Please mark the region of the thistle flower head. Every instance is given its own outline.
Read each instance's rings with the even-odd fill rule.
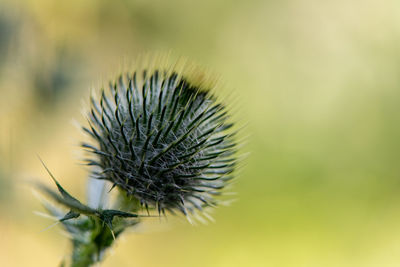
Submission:
[[[184,76],[177,72],[161,69],[145,70],[118,77],[117,81],[110,83],[109,90],[102,90],[100,97],[91,97],[91,107],[88,118],[90,127],[83,127],[94,142],[81,144],[91,152],[87,164],[95,166],[92,173],[95,178],[108,180],[127,194],[138,199],[143,206],[157,208],[159,212],[179,210],[185,214],[209,206],[214,206],[217,202],[215,198],[231,179],[235,164],[235,144],[233,139],[232,124],[228,122],[228,115],[225,106],[217,101],[207,86],[198,83],[189,76]]]

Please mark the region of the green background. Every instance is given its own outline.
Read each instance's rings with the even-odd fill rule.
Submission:
[[[40,155],[58,179],[70,192],[84,200],[87,170],[78,164],[81,154],[77,145],[83,137],[72,121],[84,122],[81,111],[91,89],[114,77],[125,63],[133,62],[140,53],[152,51],[172,51],[174,55],[186,57],[220,76],[223,86],[218,93],[221,97],[234,94],[237,117],[245,126],[241,136],[248,136],[241,153],[251,152],[243,163],[233,187],[235,202],[214,212],[215,224],[191,226],[184,218],[149,219],[134,231],[124,236],[108,254],[103,266],[277,266],[341,266],[400,266],[400,104],[400,1],[346,0],[329,1],[311,0],[255,1],[171,1],[42,0],[0,1],[0,266],[56,266],[69,251],[68,241],[58,226],[42,231],[53,221],[35,215],[32,211],[43,211],[26,180],[33,179],[50,184],[50,180],[36,156]]]

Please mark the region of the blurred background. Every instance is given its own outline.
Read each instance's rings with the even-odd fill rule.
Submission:
[[[81,110],[90,90],[115,75],[124,61],[132,61],[143,52],[172,50],[174,54],[184,56],[220,75],[224,84],[221,94],[237,94],[242,122],[247,124],[243,135],[251,135],[242,152],[251,151],[234,185],[237,200],[230,207],[221,207],[214,212],[215,224],[192,226],[182,218],[152,219],[122,238],[107,256],[103,266],[216,266],[300,266],[309,267],[399,266],[400,258],[400,1],[352,0],[322,1],[318,0],[184,1],[30,0],[0,0],[0,266],[57,266],[69,250],[69,243],[58,226],[42,231],[53,222],[32,213],[43,210],[24,179],[35,179],[50,184],[50,180],[36,155],[40,155],[57,178],[69,191],[84,200],[87,171],[78,164],[81,133],[74,125],[73,120],[83,121]]]

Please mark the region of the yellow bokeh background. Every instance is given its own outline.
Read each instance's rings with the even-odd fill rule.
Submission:
[[[107,255],[101,266],[196,266],[230,267],[234,266],[365,267],[400,266],[400,2],[395,0],[348,0],[326,1],[316,0],[186,1],[74,0],[66,1],[44,0],[0,0],[0,266],[57,266],[69,251],[69,244],[59,225],[42,232],[53,221],[34,215],[33,211],[43,211],[27,180],[37,180],[51,185],[50,180],[36,155],[40,155],[64,187],[81,199],[85,199],[87,170],[79,165],[79,142],[83,136],[75,126],[74,120],[81,122],[83,117],[81,112],[90,90],[118,73],[122,65],[135,60],[139,54],[150,51],[172,51],[208,68],[222,78],[223,88],[217,92],[221,97],[233,94],[237,99],[235,106],[240,123],[245,125],[242,135],[248,137],[241,153],[249,152],[233,185],[235,201],[229,207],[219,207],[214,213],[215,223],[193,226],[182,218],[146,219],[141,226],[124,235]]]

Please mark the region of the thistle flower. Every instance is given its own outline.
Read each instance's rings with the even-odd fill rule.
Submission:
[[[94,178],[107,180],[130,196],[139,200],[141,205],[147,208],[154,207],[160,212],[179,210],[186,215],[207,206],[214,206],[217,202],[215,198],[232,178],[235,162],[235,144],[233,140],[232,124],[227,122],[228,116],[224,105],[216,101],[209,88],[175,72],[156,69],[139,71],[127,75],[110,84],[108,91],[102,90],[99,99],[92,97],[89,118],[89,127],[83,128],[92,138],[95,143],[83,143],[82,146],[90,151],[92,156],[86,160],[88,164],[99,167],[92,174]]]
[[[86,163],[92,167],[90,175],[94,178],[111,182],[112,188],[117,187],[120,191],[115,199],[108,201],[106,210],[101,206],[87,205],[81,202],[66,191],[44,165],[57,187],[58,192],[42,184],[37,184],[38,188],[52,199],[68,209],[68,213],[43,200],[43,205],[62,224],[72,240],[73,250],[70,260],[71,266],[80,267],[89,266],[101,260],[105,252],[125,229],[138,224],[144,215],[139,214],[140,206],[149,209],[154,208],[160,213],[179,211],[188,215],[218,204],[218,197],[230,182],[236,163],[236,145],[234,139],[233,124],[228,122],[229,118],[225,105],[219,103],[211,91],[212,87],[197,76],[159,68],[151,68],[121,76],[115,81],[111,83],[108,90],[101,90],[100,97],[91,96],[91,105],[88,115],[88,126],[82,128],[91,137],[91,141],[82,143],[82,147],[89,152]],[[97,199],[98,203],[105,201],[103,194],[104,184],[100,192],[91,183],[89,187],[89,199]]]

